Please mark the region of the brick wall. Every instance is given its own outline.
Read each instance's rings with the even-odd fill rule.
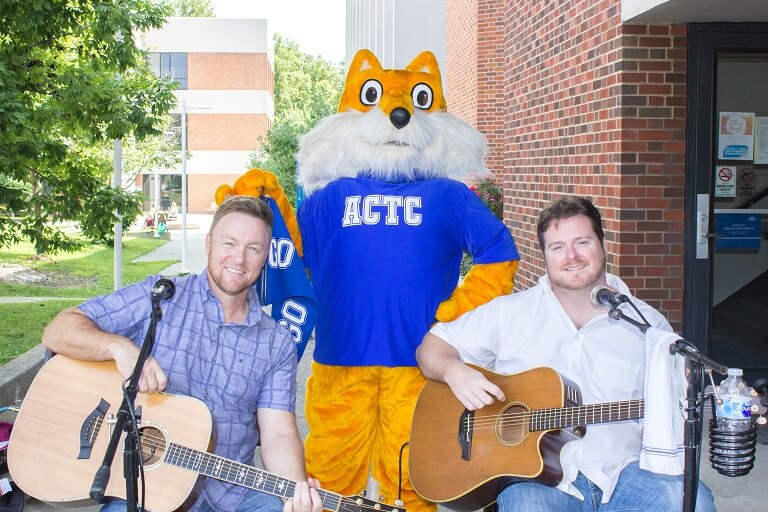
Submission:
[[[620,273],[632,289],[641,290],[640,296],[663,311],[675,328],[681,331],[684,278],[684,226],[686,131],[687,28],[683,25],[623,25],[621,30],[622,54],[620,73],[623,91],[621,107],[621,191],[616,229],[619,249],[615,264],[621,269]]]
[[[273,70],[266,53],[188,53],[189,90],[263,90],[273,95]],[[258,138],[265,135],[271,124],[268,113],[188,113],[188,146],[190,151],[200,150],[217,151],[253,151],[258,145]],[[232,185],[246,169],[233,169],[233,174],[188,174],[189,211],[193,213],[209,213],[216,189],[223,184]]]
[[[463,1],[448,1],[446,6],[447,10],[446,25],[446,64],[450,73],[443,69],[445,94],[448,110],[455,114],[474,127],[477,123],[478,81],[478,64],[477,60],[478,44],[477,9],[478,0],[467,0]]]
[[[211,204],[215,197],[215,191],[220,185],[227,184],[231,186],[242,173],[238,174],[200,175],[188,175],[188,200],[190,213],[209,213]]]
[[[504,148],[506,144],[505,121],[506,114],[503,107],[505,100],[504,84],[505,80],[504,44],[506,27],[504,19],[504,5],[511,3],[504,0],[479,0],[477,16],[478,45],[477,56],[477,121],[476,128],[486,136],[487,144],[486,166],[494,173],[502,169],[504,158]]]
[[[203,113],[199,114],[188,114],[188,150],[231,150],[240,151],[245,150],[250,151],[259,146],[258,137],[265,136],[269,126],[269,120],[267,114],[214,114]]]
[[[199,90],[271,90],[272,86],[270,65],[266,54],[262,53],[188,53],[188,88]]]
[[[477,22],[485,36],[478,40],[478,100],[477,126],[494,144],[498,115],[503,115],[503,159],[500,163],[492,152],[487,165],[500,179],[505,190],[505,220],[515,237],[522,256],[515,286],[520,290],[532,286],[545,269],[536,243],[535,226],[540,210],[560,195],[575,194],[591,197],[604,216],[609,271],[622,277],[638,296],[661,310],[677,330],[682,322],[685,126],[686,34],[684,25],[621,25],[619,0],[580,0],[553,2],[522,0],[514,2],[478,2]],[[503,62],[503,83],[497,83],[493,62]],[[448,0],[448,14],[459,12],[454,6],[462,0]],[[503,39],[497,40],[499,22],[503,28]],[[483,89],[486,84],[500,91]],[[483,97],[490,100],[481,107]]]

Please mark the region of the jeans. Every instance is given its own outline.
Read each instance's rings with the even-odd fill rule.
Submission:
[[[237,509],[238,512],[282,512],[283,508],[283,503],[281,499],[275,496],[252,490],[246,493],[241,503]],[[107,503],[101,507],[100,512],[125,512],[127,508],[125,500],[116,500]],[[200,501],[199,512],[211,512],[214,510],[204,499]]]
[[[613,512],[674,512],[681,511],[683,507],[683,477],[656,474],[639,468],[639,462],[635,461],[624,468],[609,503],[601,504],[602,491],[580,472],[573,485],[586,497],[583,501],[556,488],[536,483],[523,482],[513,484],[502,491],[499,495],[497,501],[499,512],[581,512],[590,511]],[[704,484],[699,483],[696,505],[696,512],[712,512],[716,510],[712,493]]]

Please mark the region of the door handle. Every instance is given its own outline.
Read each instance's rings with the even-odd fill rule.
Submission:
[[[696,223],[696,259],[709,259],[709,239],[717,237],[714,233],[709,233],[710,209],[710,194],[697,194]]]

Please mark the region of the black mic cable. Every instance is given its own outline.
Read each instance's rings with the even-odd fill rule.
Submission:
[[[394,504],[399,507],[403,507],[404,503],[402,499],[402,487],[403,475],[402,470],[403,456],[403,452],[406,447],[410,445],[408,441],[401,446],[399,454],[398,477],[398,497]]]

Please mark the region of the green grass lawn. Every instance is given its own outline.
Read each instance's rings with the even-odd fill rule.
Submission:
[[[52,300],[33,303],[0,304],[0,365],[3,365],[24,353],[38,344],[43,330],[53,317],[61,310],[78,304],[80,300]]]
[[[113,291],[113,249],[102,246],[87,244],[82,251],[70,254],[61,254],[48,258],[35,258],[32,244],[22,243],[0,252],[0,264],[19,265],[29,268],[22,274],[38,280],[22,283],[12,283],[0,281],[0,296],[58,297],[62,300],[44,300],[28,303],[0,304],[0,365],[4,364],[38,344],[43,330],[47,324],[60,310],[77,304],[85,299]],[[176,261],[131,262],[167,242],[159,239],[136,237],[125,237],[123,247],[123,285],[140,281],[150,275],[158,273]]]

